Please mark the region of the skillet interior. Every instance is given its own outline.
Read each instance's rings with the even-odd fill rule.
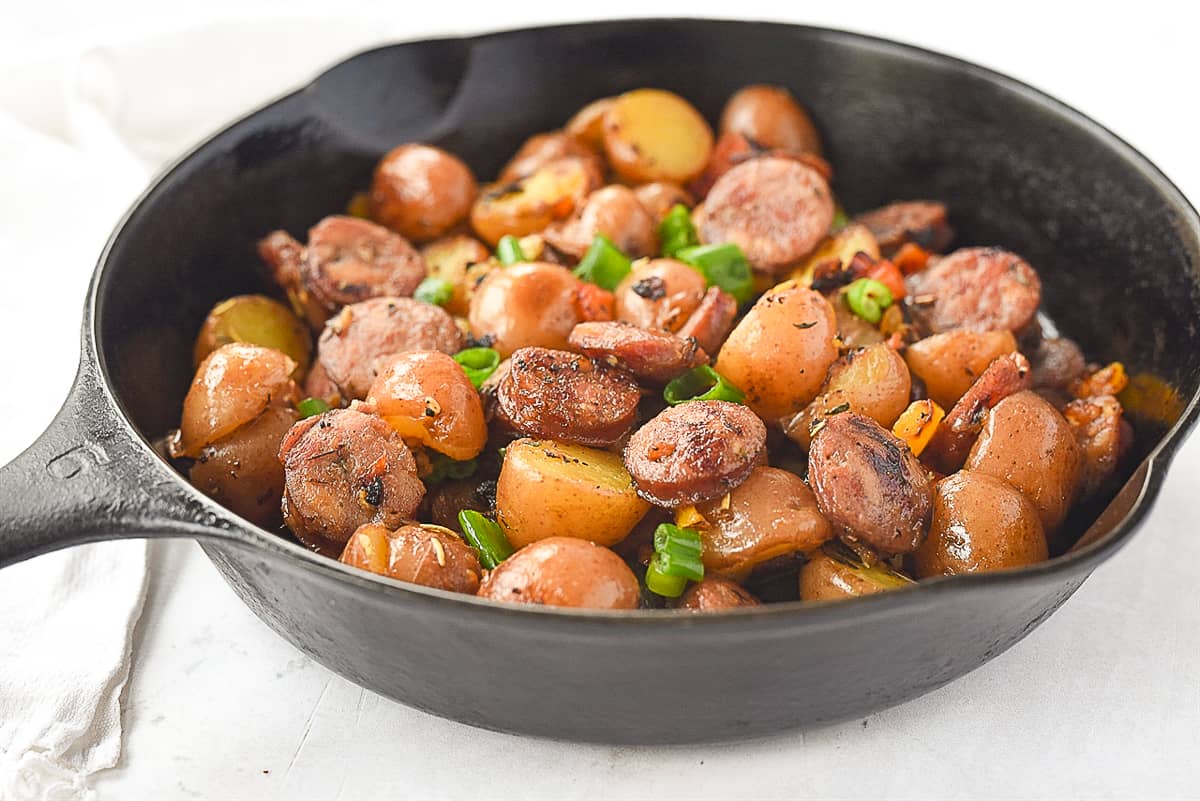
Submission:
[[[836,170],[835,192],[851,212],[903,197],[934,197],[949,203],[960,243],[1002,244],[1026,255],[1042,274],[1048,314],[1092,356],[1123,360],[1132,372],[1156,376],[1176,393],[1161,397],[1138,424],[1135,465],[1155,448],[1200,384],[1200,285],[1195,215],[1164,180],[1120,143],[1039,95],[976,67],[865,37],[780,25],[696,21],[640,21],[513,32],[474,39],[425,42],[369,51],[333,68],[308,87],[226,129],[191,155],[150,192],[113,242],[95,291],[97,347],[112,390],[141,436],[151,440],[174,425],[191,373],[190,351],[193,334],[214,301],[238,292],[263,290],[252,245],[266,231],[283,226],[298,236],[366,183],[373,163],[388,147],[405,140],[433,141],[461,155],[485,178],[531,133],[560,125],[582,102],[636,86],[655,85],[681,92],[713,120],[727,95],[748,81],[785,83],[814,111]],[[306,602],[282,586],[305,578],[303,566],[250,561],[214,548],[216,562],[255,610],[307,652],[366,686],[422,707],[482,725],[576,738],[632,741],[724,738],[850,715],[908,698],[970,669],[1019,639],[1068,596],[1087,572],[1039,570],[1027,584],[976,595],[994,620],[980,628],[971,603],[942,611],[923,634],[899,627],[891,614],[837,615],[780,625],[706,626],[708,644],[765,637],[763,660],[790,660],[798,653],[823,654],[825,672],[840,659],[866,671],[883,626],[897,667],[871,675],[876,691],[848,693],[820,687],[816,662],[803,700],[772,681],[744,690],[736,713],[711,714],[703,732],[662,731],[638,717],[643,701],[632,688],[625,704],[608,699],[604,712],[563,694],[558,704],[590,718],[591,727],[519,710],[520,687],[507,702],[483,702],[457,686],[457,702],[430,685],[429,675],[454,676],[445,654],[403,655],[393,646],[368,647],[370,633],[401,627],[438,641],[487,643],[489,635],[470,619],[454,619],[413,592],[405,610],[396,597],[312,574],[321,591],[355,598],[354,613],[327,613],[327,631],[302,618]],[[578,666],[586,649],[606,647],[605,635],[563,629],[565,622],[513,624],[508,641],[491,643],[489,653],[524,664],[532,675],[575,664],[577,687],[587,682]],[[652,642],[624,642],[631,674],[663,661]],[[738,661],[707,652],[713,670],[696,681],[725,682]],[[549,642],[563,643],[564,653],[530,665],[528,655]],[[1080,533],[1099,510],[1089,509],[1072,521]],[[674,636],[686,638],[695,626],[678,625]],[[661,41],[672,41],[672,58],[664,57]],[[694,645],[677,642],[681,660]],[[546,617],[504,614],[505,621]]]

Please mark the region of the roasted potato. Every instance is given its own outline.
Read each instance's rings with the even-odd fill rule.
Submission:
[[[695,204],[695,200],[691,194],[681,186],[671,182],[657,181],[638,185],[634,190],[638,200],[654,219],[656,225],[660,224],[669,211],[676,205],[683,205],[690,208]]]
[[[619,455],[582,446],[545,440],[519,439],[507,446],[497,486],[497,519],[513,546],[518,548],[549,537],[574,537],[609,546],[625,538],[650,507],[639,497]]]
[[[499,183],[485,187],[470,211],[471,224],[478,235],[493,248],[504,235],[523,236],[541,231],[552,222],[569,217],[590,193],[602,184],[602,176],[591,161],[578,157],[565,157],[546,164],[528,176],[514,183]]]
[[[764,294],[732,331],[719,352],[715,369],[745,393],[745,403],[765,420],[774,420],[794,414],[814,399],[825,380],[827,371],[838,356],[835,340],[837,329],[833,309],[823,295],[788,280]]]
[[[1003,481],[978,471],[961,471],[935,484],[932,519],[928,536],[912,555],[917,578],[964,573],[983,572],[1030,565],[1048,559],[1048,548],[1038,511],[1026,496]]]
[[[393,532],[378,524],[366,524],[357,529],[348,540],[340,557],[342,563],[399,580],[465,594],[475,594],[479,587],[482,570],[475,552],[454,531],[435,525],[419,523],[402,526]]]
[[[674,259],[652,259],[634,264],[632,272],[614,289],[616,319],[643,328],[674,333],[679,331],[702,302],[707,291],[706,281],[698,270]]]
[[[633,184],[663,180],[685,183],[703,171],[709,159],[713,144],[713,133],[707,122],[689,102],[673,93],[658,89],[639,89],[625,93],[614,99],[603,118],[604,145],[610,164],[621,178]]]
[[[720,127],[721,133],[732,132],[741,134],[763,148],[821,154],[820,137],[810,116],[797,102],[785,87],[758,84],[745,87],[733,95],[727,102],[721,116]]]
[[[221,346],[230,343],[242,343],[262,346],[284,353],[297,364],[292,377],[298,380],[307,372],[311,359],[312,345],[311,336],[306,325],[282,303],[261,295],[241,295],[219,302],[209,313],[198,335],[194,348],[194,365],[198,366],[211,353]]]
[[[703,580],[691,584],[680,599],[679,608],[697,612],[714,612],[730,609],[762,606],[761,602],[751,593],[732,580],[718,576],[706,576]]]
[[[911,579],[880,561],[868,567],[854,552],[837,542],[831,542],[813,555],[800,571],[799,580],[800,597],[802,601],[815,601],[836,600],[873,594],[901,588],[915,584]]]
[[[804,286],[811,286],[816,266],[834,260],[843,267],[849,264],[857,253],[864,252],[874,260],[880,259],[880,250],[874,236],[865,225],[851,223],[823,240],[811,254],[803,259],[791,272],[789,277]]]
[[[481,242],[470,236],[459,234],[439,239],[424,246],[421,251],[429,276],[450,282],[454,287],[454,294],[443,308],[452,315],[463,316],[468,315],[470,298],[475,288],[485,275],[499,264],[490,261],[492,254]]]
[[[521,347],[536,346],[566,350],[568,337],[575,325],[582,321],[579,304],[581,281],[565,268],[551,263],[533,262],[491,271],[476,288],[471,298],[468,318],[474,338],[486,341],[505,358]]]
[[[375,168],[368,203],[370,217],[413,241],[424,242],[441,236],[467,217],[478,192],[477,182],[469,167],[454,155],[438,148],[422,144],[405,144],[394,149],[384,156]]]
[[[573,537],[554,536],[531,544],[519,550],[487,575],[477,593],[480,597],[503,602],[600,609],[636,609],[639,603],[640,591],[637,579],[627,565],[608,548]]]
[[[564,132],[598,151],[602,150],[604,146],[604,118],[614,102],[614,98],[608,97],[592,101],[574,114],[564,127]]]
[[[534,135],[527,140],[502,170],[498,179],[499,183],[513,183],[529,176],[548,164],[564,157],[577,157],[589,162],[598,175],[603,173],[604,165],[598,154],[599,147],[590,147],[580,139],[561,131],[554,131]]]
[[[923,381],[930,398],[946,409],[951,409],[976,380],[997,357],[1017,351],[1017,343],[1012,333],[1006,330],[990,331],[976,331],[965,329],[956,329],[919,340],[907,347],[904,358],[913,374]]]
[[[545,240],[559,251],[576,260],[581,259],[591,246],[598,234],[604,235],[623,253],[631,258],[647,257],[655,254],[658,249],[656,221],[638,199],[633,190],[621,185],[610,185],[594,191],[571,218],[549,225],[544,232]]]

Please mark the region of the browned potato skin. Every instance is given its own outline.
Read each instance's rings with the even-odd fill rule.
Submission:
[[[478,592],[479,597],[505,602],[594,609],[637,609],[640,598],[638,581],[626,564],[609,549],[583,540],[567,537],[554,537],[538,541],[521,549],[486,576]]]
[[[1037,510],[1025,496],[1003,481],[979,472],[961,471],[935,484],[933,512],[929,535],[912,555],[917,578],[991,571],[1027,566],[1046,560],[1048,556],[1047,542]]]
[[[569,217],[590,193],[602,185],[604,178],[592,160],[579,157],[565,157],[547,163],[532,174],[515,183],[499,183],[486,186],[472,207],[470,214],[471,224],[476,233],[493,248],[505,234],[520,237],[540,232],[553,222]]]
[[[470,236],[459,234],[439,239],[424,246],[421,250],[429,275],[447,280],[455,286],[453,295],[443,308],[454,316],[466,316],[469,311],[469,301],[476,285],[487,272],[479,270],[493,255],[481,242]]]
[[[763,605],[756,597],[732,580],[717,576],[706,576],[703,580],[690,585],[682,597],[679,608],[697,612],[716,612],[729,609],[756,607]]]
[[[815,496],[800,477],[786,471],[769,467],[756,467],[744,482],[729,493],[727,503],[723,498],[697,504],[697,510],[709,524],[699,528],[703,543],[702,559],[708,572],[743,579],[754,566],[783,555],[814,550],[833,536],[830,525],[818,510]]]
[[[534,135],[527,140],[502,170],[497,181],[501,183],[512,183],[527,177],[548,164],[564,157],[577,157],[590,161],[597,173],[603,173],[604,165],[595,148],[589,146],[579,138],[562,131],[553,131]]]
[[[658,249],[656,222],[638,199],[633,190],[621,185],[609,185],[590,194],[582,206],[572,218],[548,226],[544,232],[545,240],[559,251],[577,260],[582,258],[592,244],[597,234],[603,234],[624,253],[633,259],[653,255]]]
[[[615,98],[609,97],[592,101],[574,114],[564,127],[564,132],[587,145],[597,151],[602,151],[604,144],[604,131],[603,127],[604,117],[613,104]]]
[[[681,329],[703,300],[708,289],[705,280],[699,271],[679,261],[662,258],[636,264],[630,274],[619,284],[614,293],[615,299],[616,318],[620,321],[651,330],[659,330],[675,333]]]
[[[820,137],[810,116],[796,101],[788,90],[782,87],[758,84],[745,87],[734,94],[727,102],[721,116],[719,131],[739,133],[763,148],[815,153],[820,155],[822,151]]]
[[[1059,527],[1076,495],[1082,474],[1082,455],[1067,422],[1056,409],[1035,393],[1027,390],[1009,396],[996,405],[985,418],[983,429],[968,456],[964,469],[981,472],[1005,481],[1026,495],[1037,509],[1047,537]]]
[[[690,208],[695,205],[695,199],[685,188],[676,183],[664,181],[658,181],[638,185],[634,190],[638,200],[652,217],[657,225],[663,220],[672,207],[678,204]]]
[[[785,433],[804,449],[809,446],[811,425],[832,410],[848,405],[849,410],[869,417],[889,430],[908,405],[911,393],[911,376],[903,358],[892,348],[885,344],[879,343],[862,349],[850,351],[838,359],[831,368],[821,395],[785,424]]]
[[[789,280],[763,294],[729,335],[718,354],[715,369],[746,394],[745,403],[765,420],[774,420],[796,413],[816,397],[838,353],[834,339],[837,332],[836,321],[833,309],[823,295]]]
[[[184,400],[178,443],[173,448],[173,456],[199,457],[201,448],[214,443],[255,420],[271,407],[292,406],[300,399],[299,389],[291,377],[297,364],[283,353],[264,347],[242,343],[231,343],[214,350],[200,365]]]
[[[534,346],[563,350],[568,349],[568,337],[573,327],[581,321],[575,301],[580,282],[569,270],[561,266],[543,262],[531,262],[493,271],[477,287],[471,299],[469,317],[472,334],[477,338],[487,337],[503,358],[520,348]]]
[[[202,448],[199,457],[190,469],[189,478],[192,484],[233,512],[262,527],[273,528],[281,524],[280,502],[283,494],[284,470],[276,455],[281,441],[296,419],[296,412],[289,406],[272,406],[253,421],[217,441]]]
[[[469,167],[452,154],[438,148],[422,144],[405,144],[394,149],[384,156],[375,169],[369,196],[369,213],[373,219],[414,241],[425,242],[441,236],[467,217],[478,192],[477,182]]]
[[[459,461],[472,459],[482,451],[487,442],[488,431],[479,394],[461,367],[452,357],[437,351],[412,351],[394,356],[382,366],[368,394],[368,402],[375,406],[378,414],[409,443],[419,443]]]
[[[948,411],[952,408],[976,380],[997,357],[1017,351],[1017,341],[1009,330],[977,331],[965,329],[956,329],[919,340],[907,348],[904,358],[910,370],[924,382],[929,397]]]
[[[838,561],[822,551],[816,551],[801,569],[799,577],[800,599],[804,601],[819,601],[840,600],[883,592],[894,588],[874,582],[864,573]]]
[[[339,559],[342,563],[403,581],[453,592],[474,594],[478,591],[482,570],[475,552],[452,531],[437,526],[418,524],[405,525],[392,532],[380,524],[364,524],[351,535]]]

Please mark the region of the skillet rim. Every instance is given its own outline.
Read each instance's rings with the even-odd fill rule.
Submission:
[[[392,600],[413,594],[431,605],[467,607],[528,620],[532,614],[565,625],[585,621],[678,626],[730,626],[733,631],[757,632],[786,615],[798,622],[837,625],[844,619],[892,615],[950,593],[1035,582],[1050,576],[1087,576],[1131,539],[1154,506],[1176,451],[1200,419],[1200,388],[1190,396],[1179,417],[1136,468],[1118,494],[1146,472],[1128,511],[1105,533],[1083,547],[1032,566],[987,573],[944,576],[923,580],[906,589],[842,600],[817,602],[790,601],[700,615],[681,615],[678,610],[595,610],[503,603],[401,581],[351,567],[302,547],[237,516],[191,485],[180,472],[159,455],[131,419],[111,380],[97,322],[103,315],[102,290],[107,287],[111,252],[135,216],[154,202],[153,196],[182,166],[228,131],[265,111],[312,91],[329,72],[365,55],[395,48],[445,42],[472,44],[522,34],[550,35],[584,29],[625,29],[647,24],[770,28],[802,33],[837,43],[852,43],[931,66],[946,68],[995,85],[1083,130],[1143,176],[1185,219],[1179,233],[1190,232],[1200,244],[1200,214],[1184,194],[1150,159],[1115,133],[1072,106],[1016,78],[951,55],[875,35],[825,27],[764,20],[647,17],[589,21],[495,30],[470,36],[433,36],[369,47],[346,56],[320,70],[311,80],[229,121],[170,161],[154,176],[117,222],[99,257],[89,285],[84,314],[82,358],[96,365],[105,398],[118,414],[121,425],[165,477],[169,475],[175,494],[185,493],[210,521],[222,520],[227,526],[196,524],[191,531],[211,560],[210,548],[249,547],[362,589],[387,593]]]

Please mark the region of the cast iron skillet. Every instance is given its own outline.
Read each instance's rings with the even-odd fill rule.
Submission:
[[[567,739],[621,743],[682,742],[740,738],[863,715],[920,695],[970,671],[1020,640],[1068,598],[1098,564],[1112,556],[1143,522],[1174,451],[1196,419],[1200,367],[1200,219],[1179,192],[1147,160],[1094,122],[1026,85],[952,58],[862,35],[778,24],[664,20],[575,25],[397,45],[361,53],[214,136],[165,173],[130,210],[101,256],[86,304],[78,379],[61,412],[41,439],[0,472],[0,566],[78,543],[123,537],[194,536],[249,608],[306,654],[362,686],[427,711],[481,727]],[[1071,523],[1082,544],[1047,564],[1001,574],[933,580],[914,588],[832,605],[782,605],[715,616],[585,613],[493,604],[357,572],[248,524],[197,492],[147,444],[176,424],[190,375],[192,337],[214,301],[239,292],[261,291],[252,244],[281,224],[298,236],[366,184],[373,163],[387,148],[408,140],[431,141],[467,158],[480,176],[491,176],[528,134],[558,126],[585,101],[642,85],[679,91],[713,119],[731,92],[750,81],[786,84],[815,112],[837,172],[835,190],[852,212],[899,198],[930,197],[947,201],[961,243],[1000,243],[1026,255],[1042,274],[1048,313],[1090,353],[1124,361],[1132,373],[1155,376],[1169,387],[1138,421],[1137,450],[1123,488],[1105,509],[1083,510]]]

